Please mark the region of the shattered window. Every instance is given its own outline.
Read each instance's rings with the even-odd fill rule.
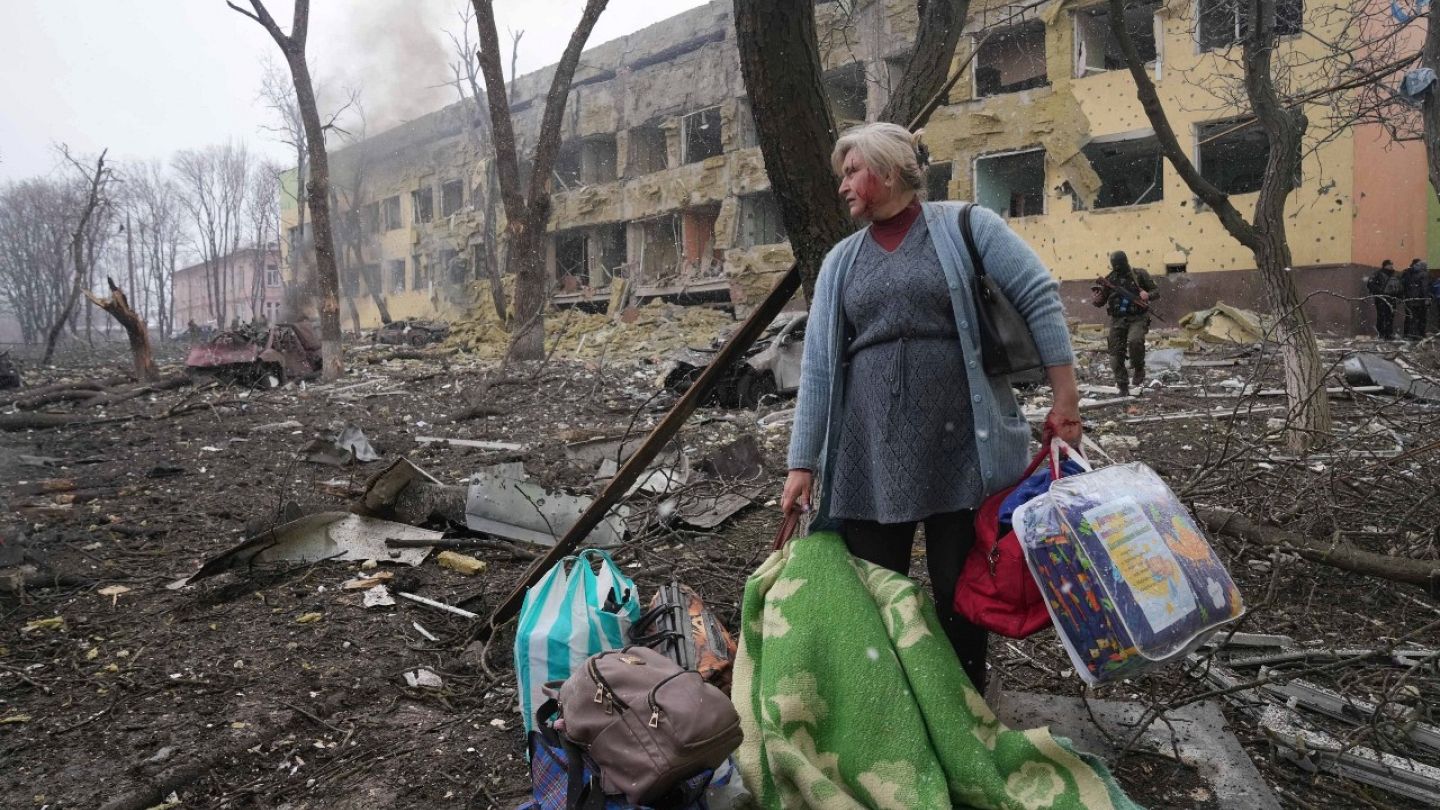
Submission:
[[[1196,130],[1198,144],[1197,155],[1200,172],[1204,178],[1225,194],[1244,194],[1260,191],[1269,157],[1269,142],[1260,126],[1243,126],[1237,118],[1197,125]]]
[[[399,293],[406,291],[406,264],[404,259],[388,261],[388,266],[389,286],[392,292]]]
[[[578,142],[572,141],[562,144],[557,155],[553,169],[554,174],[562,190],[579,186],[581,182],[581,148]]]
[[[1045,24],[1037,19],[1022,24],[982,33],[983,43],[979,48],[974,67],[975,95],[979,97],[1015,92],[1049,85],[1046,69]]]
[[[474,272],[474,278],[479,279],[486,276],[488,268],[488,257],[483,244],[475,244],[471,246],[471,267]]]
[[[448,217],[460,211],[463,205],[463,181],[459,180],[447,181],[442,186],[442,198],[441,217]]]
[[[433,189],[427,186],[412,192],[412,204],[413,220],[415,224],[430,223],[433,219],[434,212],[433,203]]]
[[[429,278],[428,269],[425,264],[422,255],[417,254],[412,257],[412,279],[411,288],[415,290],[420,290],[424,289],[428,286]]]
[[[381,220],[384,231],[389,231],[402,228],[402,220],[400,198],[397,194],[385,199],[381,206]]]
[[[1094,202],[1095,209],[1138,205],[1160,201],[1163,197],[1163,160],[1157,139],[1153,136],[1088,144],[1082,151],[1101,181],[1101,186]],[[1077,195],[1077,210],[1084,206]]]
[[[455,249],[443,249],[440,254],[440,267],[444,277],[453,285],[460,285],[465,282],[467,271],[464,258]]]
[[[360,215],[361,233],[368,235],[377,233],[379,229],[379,203],[371,203],[361,208]]]
[[[1239,43],[1249,32],[1249,3],[1245,0],[1200,0],[1197,36],[1202,51],[1226,48]],[[1275,30],[1278,36],[1298,35],[1303,29],[1303,0],[1277,0]]]
[[[577,231],[559,234],[555,238],[555,266],[557,279],[563,279],[569,275],[584,282],[588,281],[586,238],[583,232]]]
[[[617,176],[616,170],[617,150],[615,137],[611,135],[600,135],[587,138],[581,143],[580,154],[579,179],[582,184],[591,185],[613,182]]]
[[[687,115],[681,119],[681,128],[684,148],[683,163],[698,162],[723,153],[720,107],[716,106]]]
[[[643,283],[652,284],[665,279],[674,278],[678,273],[681,260],[681,225],[678,215],[669,214],[638,222],[640,232],[639,253]]]
[[[948,162],[932,163],[926,169],[927,199],[931,201],[944,201],[949,199],[949,188],[953,175],[952,163]]]
[[[1044,214],[1045,165],[1044,150],[1036,149],[1022,152],[981,157],[975,160],[975,201],[1006,217],[1020,217]]]
[[[628,260],[628,244],[626,228],[623,223],[617,223],[599,227],[592,236],[592,240],[598,251],[598,270],[604,277],[591,280],[598,287],[609,283],[610,278],[624,275],[624,269]]]
[[[741,197],[740,202],[741,230],[741,247],[775,244],[785,241],[787,236],[779,208],[773,194],[768,191]]]
[[[824,76],[823,81],[826,94],[831,106],[837,125],[842,127],[865,122],[866,118],[866,85],[864,67],[858,62],[831,71]]]
[[[713,277],[723,268],[723,253],[715,248],[715,228],[720,212],[720,204],[690,207],[683,212],[682,222],[685,273],[692,277]]]
[[[1108,6],[1102,5],[1077,12],[1073,15],[1076,46],[1076,76],[1081,77],[1092,73],[1123,69],[1127,66],[1119,42],[1111,30]],[[1158,0],[1127,4],[1125,15],[1126,28],[1143,62],[1154,63],[1158,58],[1155,15],[1160,6]]]
[[[667,169],[667,150],[665,132],[657,125],[647,124],[631,129],[628,134],[628,143],[626,176],[632,178]]]

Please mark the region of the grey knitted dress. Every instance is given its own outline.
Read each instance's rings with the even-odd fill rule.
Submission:
[[[833,473],[831,516],[838,518],[894,523],[922,520],[931,515],[978,507],[983,495],[965,365],[944,273],[923,217],[917,218],[895,252],[887,252],[868,234],[844,282],[842,297],[848,340],[845,398]]]

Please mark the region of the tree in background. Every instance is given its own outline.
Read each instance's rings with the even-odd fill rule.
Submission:
[[[72,276],[69,247],[70,235],[83,195],[78,179],[35,178],[7,184],[0,190],[0,293],[19,322],[23,341],[35,344],[42,340],[49,326],[58,320],[69,289]]]
[[[230,293],[238,289],[237,282],[239,255],[246,238],[247,201],[251,190],[251,156],[243,144],[227,144],[199,149],[183,150],[175,155],[172,162],[183,205],[190,218],[192,247],[203,265],[207,305],[217,327],[223,329],[231,319],[240,316],[229,308]]]
[[[294,190],[282,187],[281,193],[290,198],[296,208],[296,224],[285,237],[286,257],[292,277],[285,284],[286,311],[282,316],[291,320],[300,320],[317,293],[313,269],[309,260],[312,241],[306,238],[307,207],[308,157],[304,118],[296,98],[293,82],[284,69],[267,59],[263,67],[260,99],[272,113],[275,123],[261,127],[291,149],[294,155],[295,185]]]
[[[1107,0],[1112,34],[1119,43],[1143,109],[1155,133],[1161,152],[1195,195],[1215,214],[1229,234],[1252,252],[1267,291],[1269,312],[1276,318],[1276,338],[1280,346],[1288,411],[1286,441],[1293,451],[1303,451],[1326,439],[1330,433],[1331,419],[1323,366],[1314,332],[1291,273],[1292,257],[1286,230],[1286,202],[1300,181],[1306,131],[1309,124],[1303,105],[1283,96],[1277,85],[1277,72],[1285,71],[1288,64],[1277,56],[1276,0],[1237,0],[1248,22],[1239,36],[1241,85],[1232,100],[1263,131],[1268,147],[1268,160],[1252,217],[1247,220],[1226,194],[1204,177],[1186,152],[1161,103],[1156,87],[1125,23],[1125,1]],[[1209,75],[1222,82],[1225,75],[1217,70]],[[1223,87],[1211,91],[1224,96]]]
[[[733,0],[741,68],[765,165],[808,296],[811,292],[825,253],[855,228],[836,192],[837,182],[830,165],[830,154],[838,135],[823,83],[813,0]],[[924,124],[926,104],[944,85],[968,11],[969,0],[917,0],[919,23],[914,51],[878,118],[903,125]]]
[[[88,282],[95,258],[109,234],[110,221],[107,215],[112,209],[109,197],[110,188],[115,178],[112,170],[106,167],[106,151],[101,152],[92,170],[74,158],[62,147],[62,156],[83,175],[86,190],[83,202],[71,227],[69,245],[72,280],[63,305],[46,332],[46,346],[42,361],[46,366],[51,362],[59,337],[74,312],[75,305]]]
[[[309,0],[295,0],[291,29],[288,36],[277,24],[261,0],[250,0],[251,11],[226,0],[230,8],[260,24],[270,35],[283,54],[289,67],[303,124],[309,167],[306,196],[314,231],[317,285],[320,298],[319,310],[324,380],[335,380],[343,374],[343,354],[339,314],[339,284],[330,211],[329,169],[324,139],[325,126],[321,123],[311,78],[305,56],[309,19]]]
[[[550,179],[559,150],[562,119],[572,81],[581,53],[608,0],[588,0],[553,75],[533,155],[528,189],[522,188],[514,126],[504,79],[492,0],[472,0],[477,24],[480,49],[478,56],[488,101],[499,186],[507,223],[507,269],[516,276],[510,356],[518,360],[536,360],[544,358],[543,316],[550,292],[545,270],[545,234],[551,212]]]

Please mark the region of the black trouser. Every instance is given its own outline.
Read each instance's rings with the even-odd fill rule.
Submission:
[[[1149,317],[1145,315],[1132,315],[1113,318],[1107,341],[1107,348],[1111,357],[1112,368],[1118,387],[1128,390],[1130,379],[1126,374],[1126,359],[1128,354],[1131,367],[1137,376],[1143,375],[1146,349],[1145,340],[1149,325]]]
[[[1383,297],[1376,297],[1374,301],[1375,305],[1375,326],[1378,337],[1385,340],[1394,340],[1394,326],[1395,304],[1394,299]]]
[[[924,520],[927,562],[940,623],[968,676],[977,689],[983,693],[985,688],[988,633],[954,611],[954,592],[963,564],[975,541],[973,510],[934,515]],[[917,522],[889,524],[859,520],[846,520],[844,524],[845,541],[850,554],[908,577]]]
[[[1406,314],[1404,326],[1404,336],[1408,339],[1421,339],[1425,336],[1427,315],[1427,301],[1423,298],[1413,298],[1405,300],[1405,308]]]

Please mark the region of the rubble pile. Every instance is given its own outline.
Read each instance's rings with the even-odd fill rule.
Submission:
[[[41,416],[74,419],[67,427],[0,432],[0,476],[10,516],[0,527],[0,592],[13,628],[0,643],[0,712],[10,759],[0,787],[51,806],[96,806],[168,783],[166,773],[200,773],[170,790],[195,805],[297,806],[323,796],[325,804],[515,806],[528,788],[506,629],[485,645],[471,635],[580,509],[594,500],[679,395],[661,385],[665,359],[678,348],[703,348],[734,323],[723,313],[650,304],[631,321],[576,311],[552,313],[546,328],[560,347],[547,362],[504,364],[472,324],[456,324],[444,350],[353,345],[347,376],[331,384],[297,379],[257,389],[220,379],[146,391],[110,371],[121,355],[81,370],[27,369],[25,390],[5,392],[2,418]],[[1160,329],[1150,335],[1151,376],[1134,398],[1114,395],[1101,332],[1077,334],[1087,455],[1102,464],[1141,459],[1159,471],[1205,526],[1251,609],[1234,636],[1216,638],[1188,663],[1087,692],[1097,717],[1221,717],[1215,737],[1258,767],[1268,787],[1287,805],[1419,807],[1431,805],[1432,729],[1440,725],[1440,595],[1415,584],[1337,567],[1325,555],[1384,555],[1401,571],[1440,565],[1440,406],[1427,387],[1440,379],[1440,354],[1429,344],[1403,349],[1363,341],[1323,341],[1336,424],[1334,439],[1308,455],[1286,451],[1282,379],[1275,350],[1262,342],[1205,342]],[[794,396],[780,391],[749,407],[702,407],[657,457],[591,540],[608,545],[627,574],[648,591],[677,577],[698,591],[722,623],[736,630],[742,584],[770,549]],[[1188,726],[1174,733],[1158,721],[1126,752],[1131,726],[1106,724],[1120,781],[1147,807],[1225,807]],[[992,641],[993,677],[1010,693],[1082,694],[1068,658],[1050,631],[1019,641]],[[1049,405],[1043,389],[1020,392],[1026,415],[1038,427]],[[17,403],[57,382],[29,411]],[[96,763],[81,775],[66,763]]]

